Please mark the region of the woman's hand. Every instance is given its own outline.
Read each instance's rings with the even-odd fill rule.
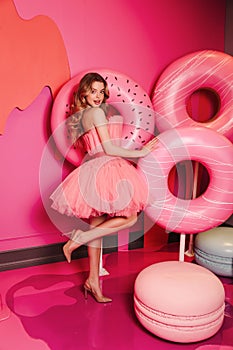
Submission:
[[[142,153],[141,157],[145,157],[147,155],[157,147],[159,140],[155,137],[151,140],[144,146],[143,147],[140,152]]]

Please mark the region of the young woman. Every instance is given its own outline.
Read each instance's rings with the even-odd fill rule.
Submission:
[[[68,119],[68,126],[74,143],[79,141],[88,153],[88,159],[71,173],[60,185],[51,196],[53,202],[52,207],[60,213],[90,220],[90,229],[84,232],[80,230],[73,231],[68,242],[64,245],[63,250],[66,259],[70,263],[72,252],[82,245],[88,243],[88,250],[90,269],[89,275],[84,285],[85,297],[89,291],[98,302],[109,303],[111,299],[103,295],[100,287],[99,276],[100,250],[102,237],[129,227],[136,223],[138,213],[146,206],[148,190],[146,184],[136,168],[126,158],[139,158],[145,156],[156,147],[157,138],[154,138],[140,150],[130,150],[120,147],[118,142],[121,136],[122,125],[119,121],[120,115],[115,123],[116,117],[107,115],[111,107],[105,104],[109,96],[108,86],[103,77],[97,73],[88,73],[81,80],[74,98],[75,113]]]

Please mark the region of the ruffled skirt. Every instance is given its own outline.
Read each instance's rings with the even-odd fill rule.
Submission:
[[[53,201],[52,208],[63,214],[83,218],[88,218],[107,214],[111,216],[123,216],[128,217],[139,212],[145,208],[148,198],[148,188],[145,180],[136,168],[128,160],[118,157],[113,157],[104,155],[85,162],[68,175],[64,181],[57,188],[50,197]]]

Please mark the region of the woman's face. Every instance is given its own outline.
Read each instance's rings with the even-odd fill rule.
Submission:
[[[93,81],[91,88],[86,97],[86,101],[89,106],[94,107],[99,107],[102,103],[104,99],[104,91],[105,93],[104,83],[96,81],[94,83]]]

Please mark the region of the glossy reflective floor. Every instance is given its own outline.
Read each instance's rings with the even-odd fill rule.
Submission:
[[[186,344],[176,344],[158,338],[144,329],[135,317],[133,306],[133,289],[136,276],[142,269],[156,262],[171,260],[178,260],[178,245],[171,243],[156,251],[140,249],[109,254],[104,256],[104,266],[110,274],[101,278],[104,293],[113,298],[113,303],[104,305],[98,304],[90,295],[86,301],[83,294],[82,285],[87,275],[88,267],[87,258],[75,260],[70,264],[63,262],[3,272],[0,273],[1,314],[0,331],[0,350],[90,350],[94,349],[109,350],[139,350],[143,349],[172,350],[180,349],[217,350],[228,350],[233,349],[233,282],[231,278],[221,278],[226,292],[226,306],[224,324],[218,333],[211,338],[198,343]]]

